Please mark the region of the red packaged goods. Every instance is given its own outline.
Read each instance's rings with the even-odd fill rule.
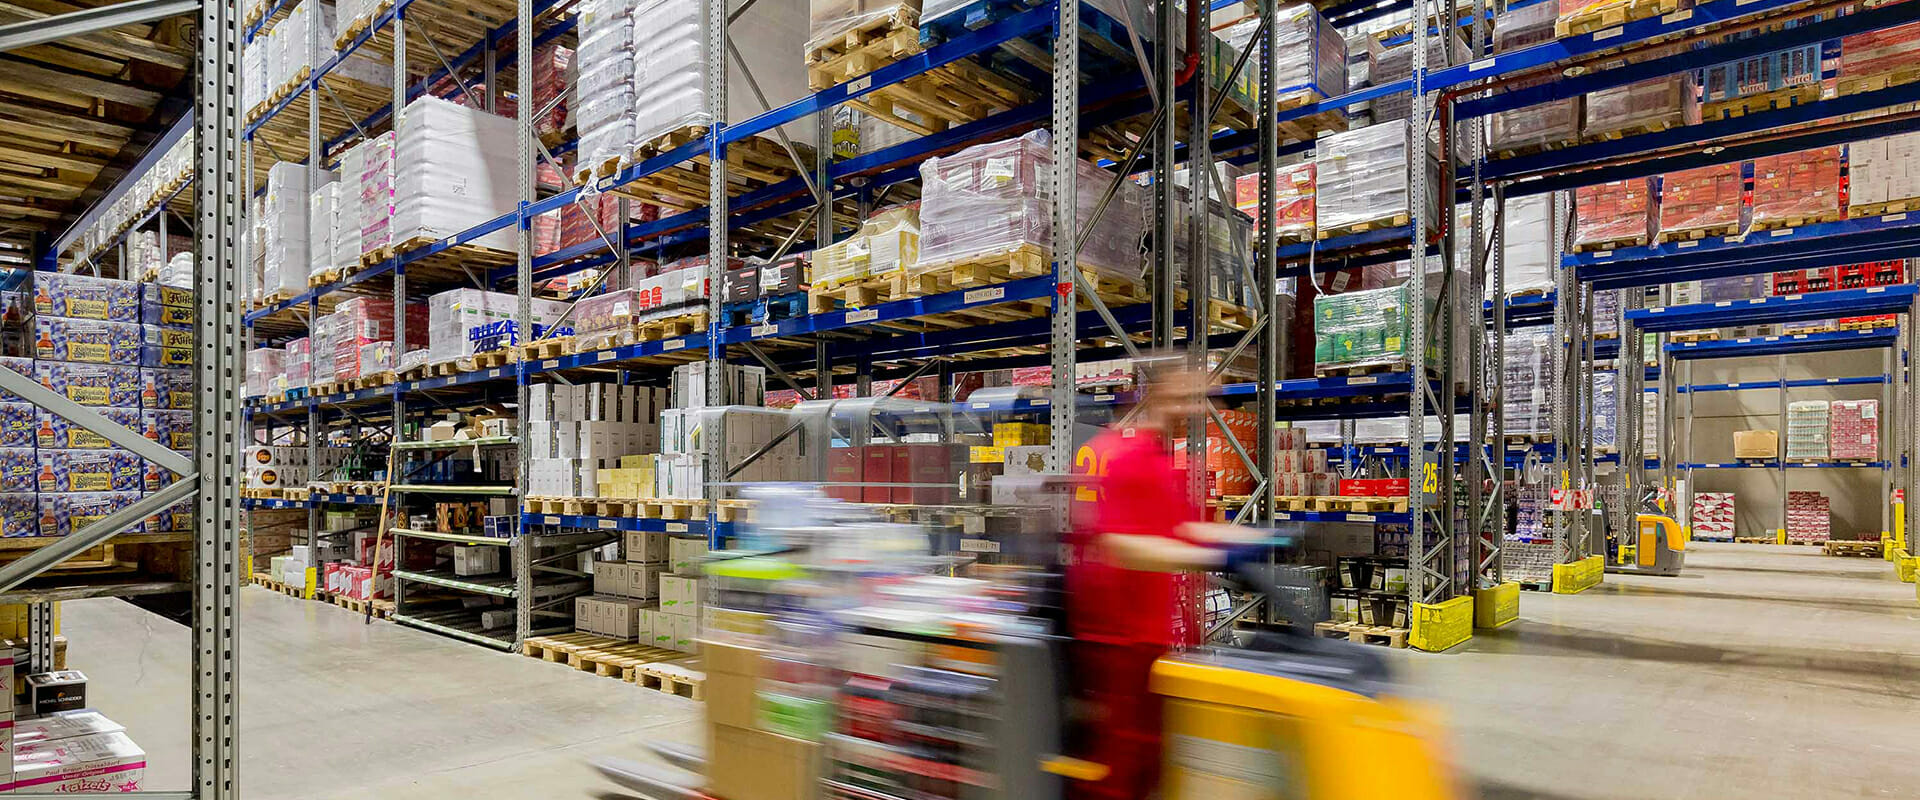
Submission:
[[[1720,541],[1731,541],[1735,538],[1736,510],[1735,494],[1728,492],[1696,492],[1693,499],[1692,512],[1690,519],[1692,535],[1696,539]]]
[[[1620,246],[1643,245],[1649,242],[1654,220],[1650,181],[1646,179],[1632,179],[1579,187],[1575,192],[1576,217],[1574,235],[1575,250],[1600,250]]]
[[[1593,92],[1587,95],[1583,127],[1583,135],[1631,134],[1697,124],[1701,121],[1696,88],[1691,71]]]
[[[1313,237],[1315,226],[1315,166],[1311,161],[1299,164],[1277,167],[1275,177],[1276,233],[1280,241],[1303,241]],[[1259,211],[1259,173],[1240,176],[1236,181],[1236,208],[1257,219]]]
[[[1839,187],[1840,177],[1841,148],[1836,146],[1755,159],[1751,219],[1754,229],[1759,230],[1839,220],[1842,215]]]
[[[1393,479],[1343,479],[1339,481],[1340,495],[1349,496],[1401,497],[1408,495],[1409,481],[1403,477]]]
[[[1911,66],[1920,56],[1920,21],[1844,37],[1841,43],[1840,74],[1843,83],[1842,94],[1852,93],[1846,87],[1847,79],[1879,75],[1896,75],[1907,76],[1898,83],[1911,82],[1915,76],[1914,70],[1901,68]],[[1864,88],[1884,88],[1879,85]]]
[[[1051,367],[1029,367],[1027,368],[1018,368],[1011,370],[1010,385],[1015,386],[1027,386],[1046,387],[1051,386]]]
[[[1529,106],[1493,115],[1490,127],[1491,146],[1496,151],[1511,151],[1578,141],[1583,117],[1583,96]],[[1495,52],[1508,52],[1555,38],[1556,7],[1547,3],[1537,3],[1508,11],[1500,15],[1494,25]],[[1559,79],[1556,75],[1546,74],[1539,77],[1520,80],[1505,85],[1505,91],[1515,91],[1540,85]]]
[[[1788,495],[1785,525],[1788,539],[1792,541],[1809,542],[1826,541],[1831,535],[1830,500],[1817,491],[1789,491]]]
[[[1711,236],[1733,236],[1743,229],[1744,213],[1741,165],[1734,163],[1665,174],[1661,180],[1661,194],[1658,207],[1659,223],[1655,241],[1695,239]]]
[[[1837,460],[1872,460],[1879,456],[1878,438],[1879,426],[1877,399],[1834,401],[1830,402],[1828,443],[1830,458]]]
[[[1792,270],[1773,273],[1774,296],[1780,296],[1825,291],[1836,288],[1837,269],[1832,267],[1814,269]]]

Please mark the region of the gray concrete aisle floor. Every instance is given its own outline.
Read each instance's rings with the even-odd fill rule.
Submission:
[[[1519,623],[1444,654],[1394,653],[1413,690],[1441,705],[1451,726],[1449,743],[1470,784],[1488,799],[1920,797],[1920,771],[1909,741],[1920,717],[1920,606],[1885,561],[1821,556],[1812,548],[1697,544],[1685,575],[1674,578],[1609,575],[1604,586],[1575,597],[1524,593]],[[697,703],[385,623],[369,625],[342,609],[249,588],[240,594],[240,780],[243,797],[320,799],[583,798],[604,785],[584,764],[593,755],[637,756],[648,739],[698,739],[701,713]],[[188,632],[122,602],[73,602],[64,614],[73,665],[91,675],[94,704],[125,725],[150,754],[150,789],[186,787]]]

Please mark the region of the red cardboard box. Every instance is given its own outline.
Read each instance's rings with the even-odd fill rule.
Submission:
[[[1341,479],[1340,484],[1340,495],[1347,496],[1395,497],[1408,496],[1409,480],[1404,478],[1392,479]]]
[[[825,495],[847,502],[860,502],[862,498],[862,490],[857,484],[861,481],[862,467],[861,452],[856,447],[839,447],[828,450],[827,469]]]
[[[892,445],[865,445],[860,448],[862,465],[860,481],[863,485],[862,492],[862,502],[871,503],[887,503],[892,501],[892,487],[885,485],[894,482]]]

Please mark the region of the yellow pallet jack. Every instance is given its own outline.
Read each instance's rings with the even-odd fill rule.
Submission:
[[[1636,514],[1636,531],[1633,541],[1621,541],[1610,551],[1606,572],[1620,574],[1643,574],[1663,576],[1677,576],[1682,570],[1690,537],[1686,529],[1670,516],[1648,513]]]

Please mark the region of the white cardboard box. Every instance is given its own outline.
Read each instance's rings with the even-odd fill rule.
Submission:
[[[701,568],[701,563],[709,552],[707,542],[703,539],[695,538],[673,537],[668,544],[668,571],[675,573],[697,574]]]
[[[626,532],[625,537],[625,558],[630,563],[663,563],[669,561],[669,537],[663,532]]]
[[[139,791],[142,787],[146,763],[145,752],[123,732],[116,731],[75,737],[21,746],[14,753],[12,791],[56,794],[75,793],[122,793]]]

